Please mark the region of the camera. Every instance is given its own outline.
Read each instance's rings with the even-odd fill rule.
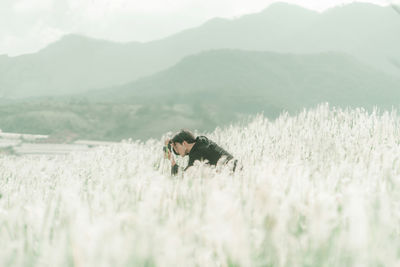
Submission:
[[[171,139],[168,143],[168,145],[163,147],[164,152],[167,153],[168,151],[172,151],[172,142]]]
[[[172,141],[171,139],[168,143],[168,145],[163,147],[164,154],[165,153],[169,152],[167,151],[174,152],[175,155],[179,155],[178,154],[175,150],[176,149],[173,149],[172,145]]]

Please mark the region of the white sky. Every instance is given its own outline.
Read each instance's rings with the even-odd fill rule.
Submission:
[[[259,12],[278,0],[0,0],[0,54],[16,55],[35,52],[58,39],[63,35],[70,33],[76,33],[97,38],[122,42],[135,41],[148,41],[162,38],[187,28],[198,26],[210,19],[216,17],[233,18],[245,14]],[[353,2],[353,0],[284,0],[293,3],[319,11],[337,5]],[[363,2],[368,2],[383,5],[400,1],[384,0],[359,0]]]

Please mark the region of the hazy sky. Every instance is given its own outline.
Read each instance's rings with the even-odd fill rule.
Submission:
[[[184,29],[197,26],[214,17],[233,18],[244,14],[259,12],[278,0],[0,0],[0,54],[6,54],[13,56],[37,51],[68,33],[77,33],[93,37],[123,42],[134,41],[148,41],[165,37]],[[353,2],[352,0],[286,0],[285,2],[293,3],[320,11],[336,5]],[[384,5],[395,1],[387,0],[364,0],[361,2],[369,2]]]

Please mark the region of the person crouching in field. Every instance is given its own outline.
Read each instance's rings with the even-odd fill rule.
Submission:
[[[188,166],[183,170],[185,171],[194,164],[196,160],[202,161],[206,161],[210,165],[217,165],[220,159],[224,159],[223,163],[227,163],[233,159],[233,171],[237,169],[238,160],[233,158],[233,156],[214,142],[210,140],[204,136],[199,136],[195,138],[191,132],[187,130],[182,130],[171,139],[165,140],[165,145],[164,149],[166,156],[171,162],[171,174],[175,176],[178,172],[179,167],[176,163],[173,157],[171,157],[171,150],[177,155],[184,156],[188,155],[189,157]]]

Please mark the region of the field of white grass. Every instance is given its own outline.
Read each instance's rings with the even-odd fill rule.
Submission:
[[[258,116],[248,122],[215,131],[206,135],[242,161],[244,169],[232,175],[223,167],[212,168],[199,164],[186,173],[171,177],[162,153],[162,140],[151,140],[144,142],[129,142],[61,156],[0,156],[0,266],[263,266],[400,266],[400,116],[393,112],[371,113],[358,109],[342,110],[323,105],[291,117],[284,113],[274,122]]]

